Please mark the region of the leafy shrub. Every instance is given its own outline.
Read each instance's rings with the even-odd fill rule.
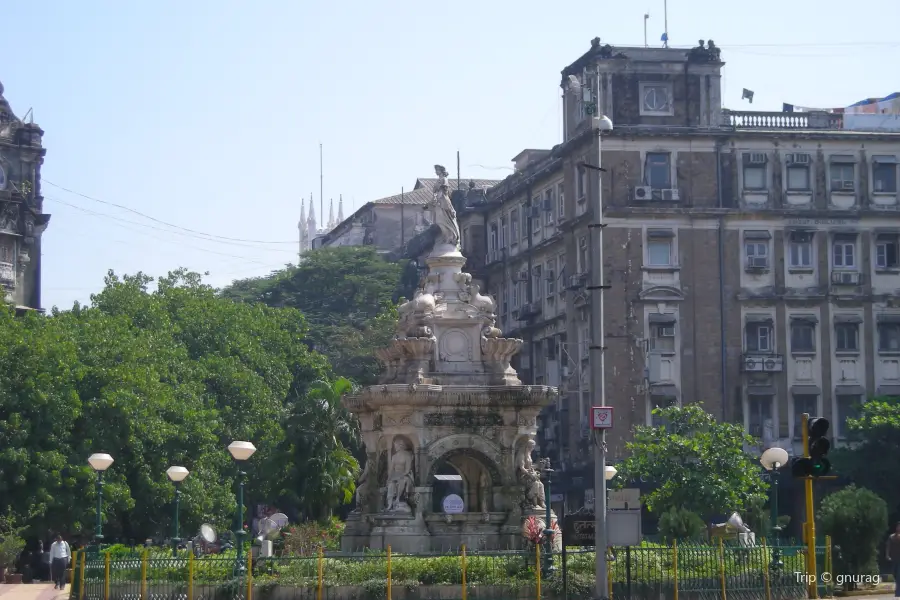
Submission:
[[[658,522],[659,531],[663,538],[670,540],[682,540],[695,539],[699,538],[706,528],[704,521],[697,514],[683,508],[677,507],[672,507],[661,515]]]
[[[825,497],[820,508],[818,519],[823,532],[831,537],[836,548],[834,555],[836,572],[860,574],[878,574],[877,560],[879,544],[888,526],[888,512],[886,502],[872,491],[851,486]],[[853,587],[853,583],[849,581],[848,586]]]
[[[341,537],[343,533],[344,523],[335,517],[327,521],[319,522],[312,521],[294,525],[290,525],[282,530],[282,550],[285,555],[308,556],[317,554],[320,547],[326,550],[339,550]]]

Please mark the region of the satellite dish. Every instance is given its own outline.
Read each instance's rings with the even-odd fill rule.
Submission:
[[[729,518],[727,522],[728,525],[742,533],[749,533],[750,529],[746,526],[737,512],[734,512]]]
[[[281,529],[276,522],[270,518],[264,518],[259,521],[259,531],[260,535],[256,538],[260,542],[268,538],[274,533],[276,533]]]
[[[284,528],[290,523],[289,519],[286,514],[280,512],[267,517],[276,523],[279,528]]]
[[[206,542],[211,544],[216,542],[217,536],[215,529],[211,525],[207,524],[202,524],[200,530],[200,537]]]

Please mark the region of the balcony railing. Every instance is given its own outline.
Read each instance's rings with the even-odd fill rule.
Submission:
[[[731,111],[725,110],[724,115],[725,125],[737,129],[766,129],[789,130],[843,130],[843,115],[839,114],[819,112],[796,113],[782,112]]]

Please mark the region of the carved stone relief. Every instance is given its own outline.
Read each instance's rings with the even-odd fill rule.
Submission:
[[[453,427],[464,428],[481,427],[502,426],[503,422],[502,416],[498,414],[480,414],[472,412],[465,412],[461,411],[453,413],[433,413],[425,415],[425,425],[437,427]]]
[[[439,351],[440,359],[447,362],[463,362],[473,360],[471,342],[466,333],[460,330],[451,330],[444,333],[440,340],[440,346]]]

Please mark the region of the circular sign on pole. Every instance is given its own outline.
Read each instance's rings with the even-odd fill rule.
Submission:
[[[458,514],[464,512],[464,501],[458,494],[450,494],[445,496],[442,502],[443,510],[445,514]]]

